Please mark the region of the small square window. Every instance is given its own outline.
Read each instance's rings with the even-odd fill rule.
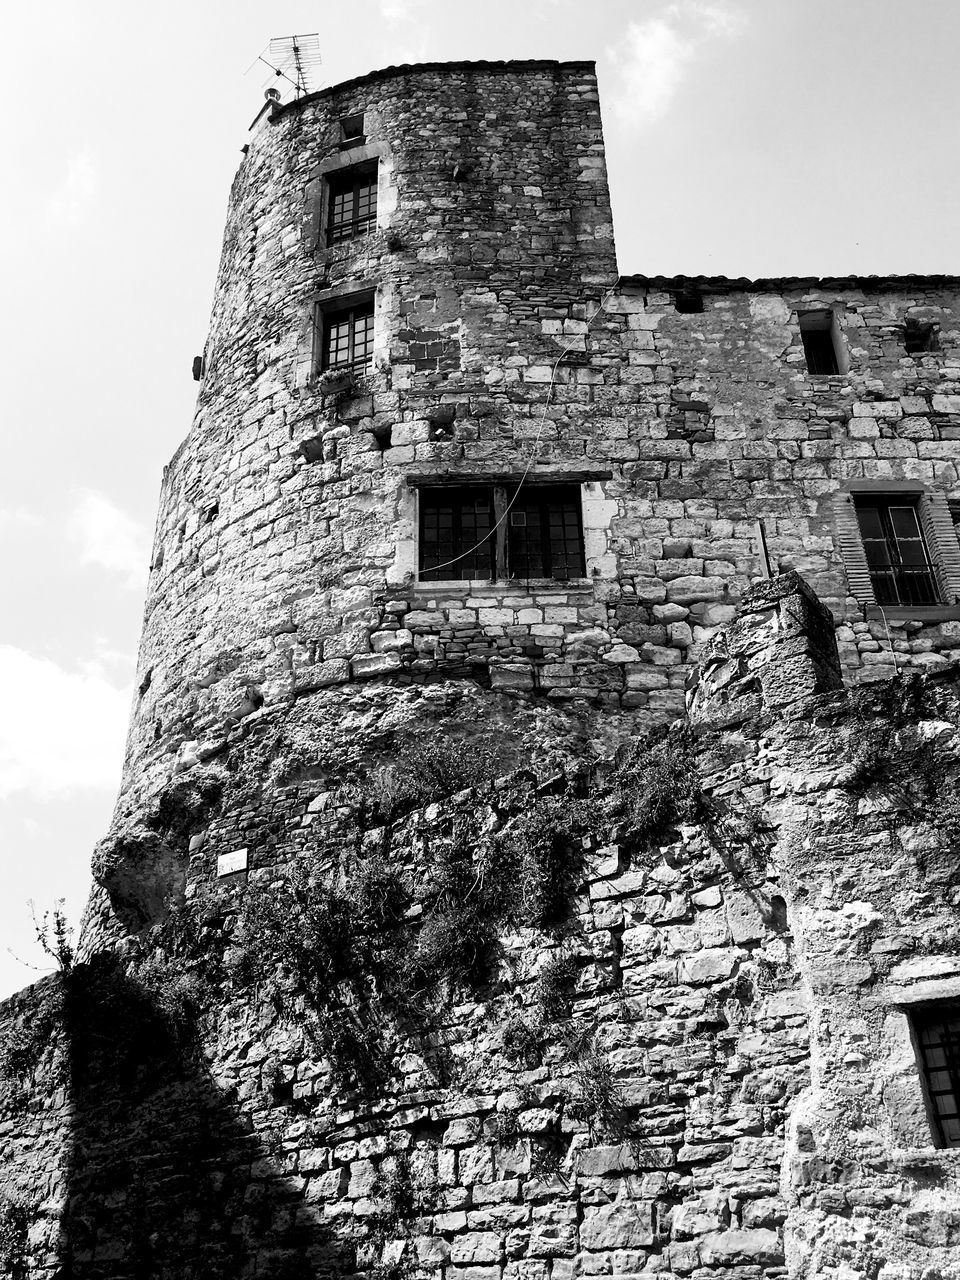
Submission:
[[[378,180],[377,161],[367,164],[354,166],[332,174],[328,179],[329,197],[327,229],[327,243],[331,245],[364,235],[375,229],[377,216],[377,190]]]
[[[855,508],[872,587],[877,604],[895,606],[931,605],[939,603],[937,581],[921,525],[917,502],[893,497],[887,498],[872,496],[855,499]]]
[[[915,355],[935,351],[939,349],[937,326],[931,322],[924,322],[908,318],[905,323],[904,334],[904,346],[907,354]]]
[[[324,309],[320,311],[322,341],[320,366],[322,370],[351,368],[358,372],[368,368],[373,358],[374,328],[374,302],[371,296],[339,309]]]
[[[674,295],[675,310],[679,313],[686,314],[698,314],[704,312],[703,295],[695,289],[686,289]]]
[[[364,145],[366,141],[364,130],[364,113],[357,113],[340,119],[341,149],[345,149],[356,146]]]
[[[828,309],[798,313],[798,319],[808,372],[815,375],[828,375],[840,373],[836,342],[834,313]]]
[[[960,1005],[941,1005],[917,1010],[911,1014],[912,1029],[923,1075],[932,1127],[938,1144],[943,1147],[960,1147]]]

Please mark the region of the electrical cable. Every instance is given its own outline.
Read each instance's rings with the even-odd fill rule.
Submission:
[[[545,426],[546,416],[560,363],[569,352],[577,348],[572,343],[560,352],[553,364],[536,437],[528,461],[510,501],[499,518],[479,542],[455,557],[436,566],[430,566],[428,571],[432,576],[437,570],[446,568],[471,555],[489,541],[507,518],[511,509],[516,502],[529,473],[536,459]],[[587,323],[587,333],[596,319],[605,309],[608,301],[618,288],[622,277],[618,275],[617,279],[608,291],[604,294],[598,307]],[[421,581],[429,582],[433,581],[432,577]]]

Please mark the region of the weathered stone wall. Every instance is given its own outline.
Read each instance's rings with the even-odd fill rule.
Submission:
[[[645,844],[626,808],[631,775],[602,755],[591,717],[453,685],[404,691],[430,730],[479,741],[484,726],[530,766],[383,824],[371,807],[371,769],[397,760],[387,687],[358,687],[347,711],[336,689],[246,719],[214,762],[192,768],[164,799],[167,838],[179,851],[200,930],[196,955],[216,953],[247,896],[291,865],[348,868],[383,854],[412,877],[468,823],[480,840],[508,834],[543,797],[584,796],[601,821],[565,928],[503,931],[496,969],[480,987],[454,986],[428,1031],[397,1023],[391,1081],[371,1097],[346,1089],[309,1036],[309,1013],[290,1024],[269,1001],[214,982],[194,1041],[164,1014],[173,1002],[169,975],[128,941],[129,969],[105,955],[80,968],[50,1015],[51,980],[2,1007],[6,1045],[21,1046],[48,1017],[49,1032],[5,1069],[0,1141],[1,1190],[30,1208],[29,1276],[225,1276],[401,1273],[408,1265],[445,1280],[508,1280],[616,1273],[669,1277],[878,1277],[911,1280],[954,1274],[960,1206],[955,1153],[934,1147],[904,1010],[914,1003],[960,997],[951,797],[960,764],[960,706],[954,677],[879,684],[852,696],[837,688],[823,609],[790,575],[748,597],[741,623],[714,641],[696,706],[701,736],[692,749],[707,808]],[[577,974],[570,1008],[541,1024],[531,1059],[510,1051],[518,1020],[537,1026],[542,976],[562,954]],[[244,845],[249,870],[218,877],[218,860]],[[940,769],[944,804],[931,803],[917,769]],[[607,1112],[596,1103],[597,1080],[606,1080]],[[223,787],[215,797],[207,784],[215,767]]]
[[[589,63],[504,63],[393,69],[329,89],[261,118],[234,184],[195,424],[165,473],[125,781],[166,778],[176,752],[191,753],[255,710],[317,688],[388,676],[404,683],[451,676],[525,694],[631,711],[647,723],[680,715],[688,667],[763,568],[758,520],[764,524],[774,568],[801,570],[840,620],[841,658],[848,677],[871,679],[938,665],[960,653],[960,615],[949,583],[942,608],[870,614],[850,595],[839,550],[837,497],[852,483],[905,483],[959,497],[960,385],[956,280],[693,282],[617,278],[596,85]],[[576,582],[418,582],[416,540],[418,485],[450,478],[515,482],[568,481],[581,488],[587,574]],[[315,376],[315,305],[364,289],[376,292],[376,360],[351,394],[325,396]],[[325,177],[342,164],[373,158],[379,162],[379,222],[373,233],[327,248],[322,233]],[[802,356],[797,311],[833,308],[847,373],[811,378]],[[938,350],[906,355],[903,328],[909,319],[938,325]],[[363,110],[366,143],[343,151],[337,121]]]

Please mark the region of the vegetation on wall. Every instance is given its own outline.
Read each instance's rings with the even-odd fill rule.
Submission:
[[[12,1280],[22,1280],[26,1273],[29,1215],[26,1207],[21,1203],[0,1197],[0,1274]]]

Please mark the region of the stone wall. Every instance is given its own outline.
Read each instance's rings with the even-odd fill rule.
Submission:
[[[429,1273],[441,1280],[508,1280],[612,1273],[664,1277],[877,1277],[904,1280],[954,1273],[959,1207],[954,1153],[934,1146],[910,1036],[908,1009],[960,997],[952,795],[958,769],[960,705],[954,676],[878,684],[851,696],[838,688],[823,611],[800,581],[788,575],[747,598],[742,621],[711,650],[738,664],[726,682],[713,660],[695,697],[699,737],[679,728],[612,757],[591,716],[456,685],[406,689],[407,720],[385,685],[326,691],[246,718],[216,758],[188,769],[140,820],[180,858],[193,922],[185,967],[170,967],[157,940],[141,934],[6,1003],[0,1144],[2,1194],[29,1209],[26,1276],[131,1277]],[[202,967],[235,933],[244,902],[295,866],[320,867],[329,883],[385,856],[417,889],[409,928],[430,928],[430,860],[461,843],[472,859],[540,813],[592,814],[591,833],[566,920],[546,928],[502,926],[491,973],[452,984],[423,1025],[400,1017],[389,1030],[389,1079],[370,1094],[344,1084],[333,1059],[318,1050],[309,1006],[291,1022],[264,993],[239,992],[224,971]],[[512,771],[383,822],[384,771],[408,759],[407,725],[427,723],[426,741],[501,747],[494,764]],[[650,795],[677,794],[677,778],[695,780],[696,804],[651,822]],[[545,1013],[545,979],[561,959],[575,979],[568,1006]],[[138,858],[133,839],[102,863],[116,895],[125,891],[119,863]],[[760,672],[767,702],[744,684],[746,667]],[[936,776],[943,802],[932,801],[923,778]]]
[[[260,116],[233,187],[195,425],[165,472],[124,783],[164,780],[177,753],[201,751],[240,718],[318,688],[384,677],[403,683],[454,677],[549,700],[621,709],[650,724],[680,715],[687,674],[716,627],[732,620],[741,594],[763,574],[762,521],[774,570],[799,569],[840,621],[840,652],[848,679],[886,678],[898,667],[927,670],[960,652],[959,573],[940,581],[941,607],[877,612],[851,596],[840,545],[856,485],[960,498],[955,455],[960,442],[960,379],[956,279],[696,281],[617,277],[593,64],[533,62],[393,68],[328,90]],[[587,575],[574,581],[420,581],[418,573],[417,497],[425,483],[518,481],[580,486]],[[349,392],[327,395],[316,375],[316,308],[369,289],[376,296],[375,362]],[[379,163],[379,223],[372,233],[327,248],[322,231],[328,177],[356,160]],[[798,311],[832,308],[846,373],[810,377],[802,355]],[[936,326],[936,349],[915,356],[904,349],[908,320]],[[365,143],[343,150],[338,120],[363,111]],[[943,506],[939,537],[957,543]]]

